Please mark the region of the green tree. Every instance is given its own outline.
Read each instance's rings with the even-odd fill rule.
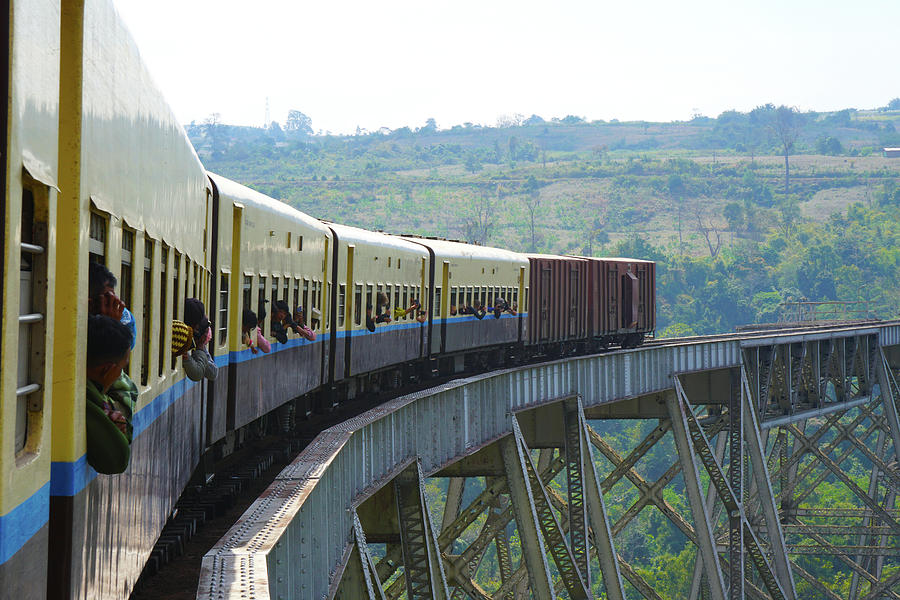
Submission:
[[[478,156],[475,152],[470,152],[467,156],[465,160],[465,166],[467,170],[474,174],[482,170],[483,166]]]
[[[669,197],[673,201],[676,214],[676,219],[679,242],[679,251],[681,253],[683,246],[682,218],[684,197],[686,191],[686,187],[681,176],[677,174],[672,174],[668,176],[667,185],[667,189]]]
[[[528,213],[530,226],[531,242],[528,251],[535,252],[537,248],[536,214],[541,204],[541,185],[532,174],[530,175],[524,184],[524,190],[525,194],[522,196],[522,200]]]
[[[285,124],[285,129],[288,131],[294,132],[306,135],[313,135],[312,121],[307,115],[297,110],[291,109],[288,113],[287,120]]]

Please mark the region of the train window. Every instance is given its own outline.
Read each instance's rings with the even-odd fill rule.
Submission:
[[[145,236],[144,245],[144,254],[145,258],[143,276],[142,328],[141,380],[141,385],[146,386],[149,380],[150,352],[151,348],[151,324],[152,296],[152,265],[154,249],[154,244],[153,240]]]
[[[529,289],[526,285],[524,292],[523,305],[523,309],[526,313],[528,310],[529,306],[528,302],[529,298]]]
[[[135,232],[123,227],[122,236],[122,244],[119,297],[124,302],[126,306],[132,306],[133,282],[133,267],[132,269]]]
[[[181,253],[174,251],[173,274],[174,279],[173,292],[172,311],[175,318],[182,313],[183,308],[181,305],[183,301],[181,270],[181,263],[182,257]],[[177,366],[177,358],[173,355],[171,358],[171,369],[174,370]]]
[[[518,288],[513,288],[512,293],[512,303],[513,307],[515,310],[519,310],[518,303]],[[524,310],[524,307],[521,308]]]
[[[218,310],[218,343],[221,347],[227,342],[228,327],[229,279],[227,273],[222,272],[220,276],[219,301]]]
[[[279,277],[273,277],[272,281],[271,296],[271,301],[272,303],[276,302],[279,298],[279,288],[280,282]]]
[[[387,265],[389,269],[391,267],[392,259],[392,257],[388,257]]]
[[[450,303],[451,309],[455,309],[458,305],[457,302],[458,292],[458,288],[455,286],[451,287],[451,292]]]
[[[191,297],[199,299],[202,294],[199,292],[201,286],[200,281],[200,276],[199,265],[192,261],[193,269],[192,292]]]
[[[266,305],[266,292],[267,278],[260,275],[258,283],[258,288],[256,312],[259,322],[259,326],[264,335],[268,335],[268,330],[262,315],[268,315],[268,311]]]
[[[338,299],[337,314],[337,325],[339,328],[344,326],[345,318],[345,306],[346,284],[340,284],[339,289]]]
[[[400,308],[401,288],[399,285],[394,285],[394,295],[393,306],[396,310],[396,308]]]
[[[287,241],[286,246],[288,249],[292,248],[292,234],[291,232],[287,232]]]
[[[374,309],[373,286],[372,284],[367,284],[366,289],[366,307],[367,309],[371,308]]]
[[[403,287],[402,306],[398,307],[403,309],[404,311],[410,306],[409,293],[409,285],[404,285]],[[402,318],[405,319],[409,317],[405,314]]]
[[[495,287],[494,286],[490,286],[488,290],[488,298],[486,306],[488,306],[493,307],[494,305],[495,291]]]
[[[294,278],[293,285],[293,304],[291,308],[294,309],[299,306],[301,306],[300,289],[300,278]]]
[[[107,237],[108,219],[104,216],[92,211],[90,213],[89,238],[89,252],[91,260],[105,264],[105,253]]]
[[[252,276],[244,275],[242,293],[242,310],[253,310],[252,303]]]
[[[401,265],[401,260],[399,257],[396,262],[397,266],[398,271],[399,270]]]
[[[165,356],[168,344],[166,342],[166,327],[168,319],[167,296],[168,293],[167,286],[168,281],[167,276],[168,248],[162,244],[160,259],[160,299],[159,322],[159,337],[158,352],[159,356],[158,369],[159,377],[164,375]]]
[[[311,318],[311,310],[312,306],[310,303],[309,288],[310,290],[310,282],[307,278],[303,280],[302,299],[302,305],[306,313],[307,321]]]
[[[362,302],[362,285],[356,283],[353,303],[354,317],[354,325],[361,325],[361,316],[362,312],[361,308]]]
[[[43,383],[45,379],[44,349],[46,334],[45,316],[47,307],[46,291],[48,278],[46,252],[48,241],[47,220],[48,194],[46,188],[35,185],[36,190],[23,187],[22,198],[18,331],[15,436],[15,453],[36,452],[40,443],[41,417],[43,406]],[[23,184],[30,181],[27,177]]]
[[[480,297],[479,299],[482,306],[486,306],[487,298],[487,286],[481,286]]]
[[[298,237],[298,251],[302,251],[303,249],[303,237],[304,236],[300,235]]]
[[[441,287],[436,287],[435,290],[434,302],[433,311],[434,316],[439,317],[441,313],[441,307],[442,291]]]
[[[290,283],[290,277],[286,277],[283,279],[282,288],[281,300],[288,302],[290,301],[289,291]]]

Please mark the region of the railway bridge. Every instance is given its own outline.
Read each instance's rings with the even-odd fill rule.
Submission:
[[[396,399],[323,432],[288,466],[204,559],[197,597],[205,599],[254,598],[476,598],[667,598],[621,548],[623,533],[641,511],[660,511],[696,551],[689,598],[757,598],[900,599],[900,556],[898,376],[900,365],[900,322],[870,322],[814,328],[775,330],[653,342],[641,348],[546,362],[463,379]],[[643,439],[627,450],[609,440],[614,424],[633,424],[644,419]],[[839,586],[814,576],[809,561],[833,561],[847,575]],[[822,486],[839,486],[852,501],[838,507],[814,504]],[[658,444],[668,444],[667,461],[652,478],[642,463]],[[612,515],[606,507],[611,494],[632,499],[627,509]],[[486,554],[500,574],[500,581],[482,581]]]

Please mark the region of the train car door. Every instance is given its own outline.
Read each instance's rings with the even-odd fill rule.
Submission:
[[[626,329],[634,329],[637,325],[637,320],[640,288],[637,277],[633,274],[631,265],[627,265],[625,273],[621,276],[622,286],[622,313],[621,328]]]

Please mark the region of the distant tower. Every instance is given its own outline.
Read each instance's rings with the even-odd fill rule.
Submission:
[[[268,128],[270,124],[270,110],[269,99],[270,98],[266,97],[265,106],[265,114],[263,127]]]

